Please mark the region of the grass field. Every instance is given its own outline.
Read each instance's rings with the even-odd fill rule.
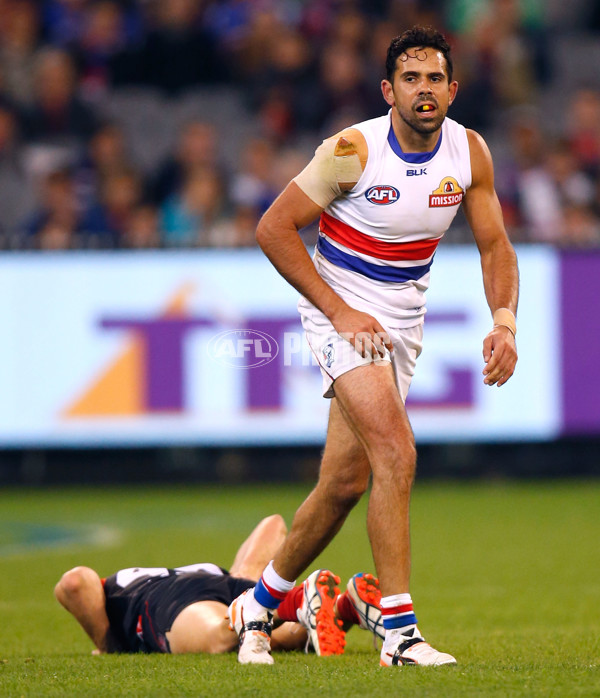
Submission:
[[[306,487],[74,489],[39,491],[8,490],[0,493],[0,696],[9,696],[349,696],[600,696],[600,482],[539,482],[528,484],[468,484],[428,483],[417,485],[413,502],[413,595],[421,629],[432,644],[457,656],[458,667],[381,669],[367,632],[351,631],[345,656],[324,659],[298,653],[277,656],[274,667],[241,667],[234,656],[90,656],[91,642],[53,598],[52,588],[63,571],[77,564],[91,565],[103,575],[131,565],[172,566],[207,560],[228,566],[240,542],[262,516],[278,511],[290,522],[295,508],[307,491]],[[364,523],[366,504],[358,505],[340,535],[314,566],[328,566],[345,579],[356,571],[372,569]]]

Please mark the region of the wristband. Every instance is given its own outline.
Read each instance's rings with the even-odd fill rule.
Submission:
[[[500,308],[493,312],[493,323],[494,327],[501,326],[507,327],[516,338],[516,318],[513,312],[507,308]]]

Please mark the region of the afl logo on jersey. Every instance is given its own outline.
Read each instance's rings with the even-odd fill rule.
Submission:
[[[371,187],[366,191],[365,196],[368,201],[374,204],[381,205],[387,205],[395,203],[399,199],[400,195],[399,191],[394,187],[387,185],[376,185]]]
[[[429,207],[441,207],[454,206],[460,204],[464,195],[464,191],[453,177],[448,176],[443,178],[439,186],[429,197]]]

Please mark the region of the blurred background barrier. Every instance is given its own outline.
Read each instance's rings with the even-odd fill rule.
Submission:
[[[320,445],[323,440],[329,402],[321,397],[321,377],[303,335],[296,309],[297,293],[282,280],[259,251],[204,251],[185,252],[107,253],[49,256],[13,255],[0,259],[0,313],[4,340],[0,346],[0,443],[7,448],[55,447]],[[600,434],[600,378],[592,369],[600,352],[600,321],[584,300],[600,297],[600,253],[567,253],[540,246],[518,248],[522,285],[518,329],[519,362],[516,376],[500,390],[483,385],[481,347],[492,322],[484,299],[478,253],[473,247],[441,246],[433,268],[424,344],[409,400],[411,418],[418,443],[549,440],[565,435]]]

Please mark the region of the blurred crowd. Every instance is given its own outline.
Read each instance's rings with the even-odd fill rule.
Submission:
[[[496,162],[496,184],[509,233],[515,242],[540,242],[579,247],[600,244],[600,79],[560,81],[554,47],[562,29],[559,21],[549,21],[543,0],[88,0],[0,0],[0,249],[95,249],[221,246],[253,246],[256,221],[289,180],[304,166],[321,139],[352,123],[386,113],[379,86],[389,39],[416,23],[432,24],[446,33],[452,44],[459,95],[449,115],[488,138]],[[600,14],[595,3],[579,2],[580,25],[567,29],[600,45]],[[460,218],[448,236],[461,243],[465,238]]]

